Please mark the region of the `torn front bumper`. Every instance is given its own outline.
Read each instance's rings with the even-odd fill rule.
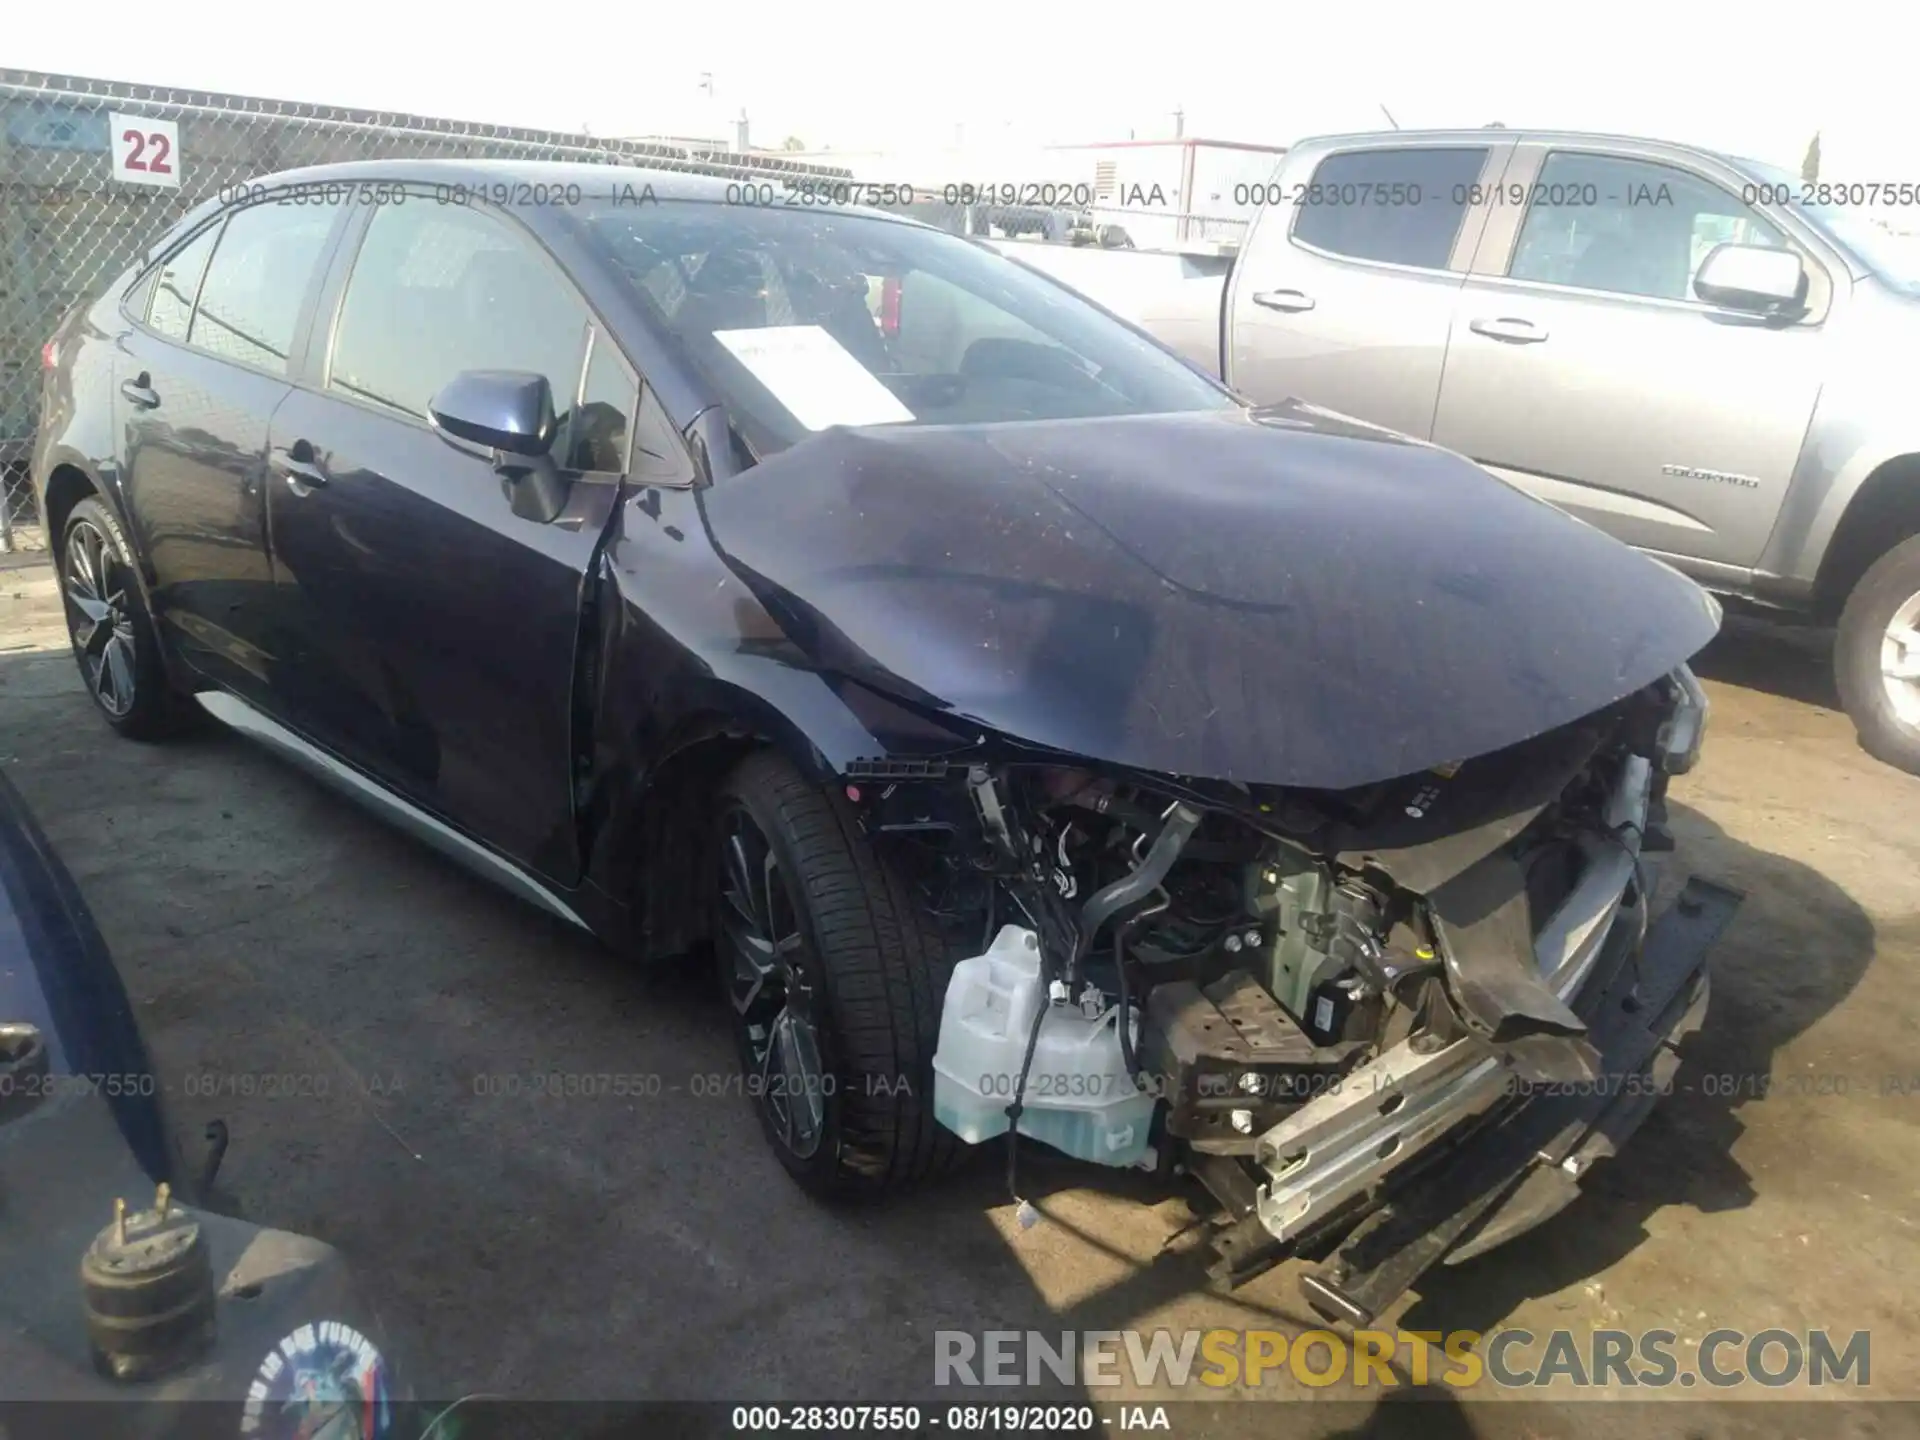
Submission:
[[[1390,1049],[1261,1135],[1254,1157],[1266,1178],[1248,1207],[1265,1233],[1264,1244],[1300,1249],[1359,1220],[1331,1262],[1303,1282],[1316,1308],[1341,1319],[1371,1318],[1439,1257],[1475,1254],[1548,1217],[1568,1201],[1588,1163],[1616,1148],[1647,1113],[1678,1061],[1673,1047],[1705,1014],[1707,953],[1740,902],[1736,893],[1694,879],[1672,911],[1650,926],[1653,863],[1641,853],[1668,776],[1690,770],[1698,757],[1708,703],[1690,672],[1683,666],[1671,676],[1675,705],[1652,762],[1637,756],[1624,763],[1598,827],[1580,842],[1585,853],[1578,884],[1533,936],[1533,957],[1540,982],[1585,1025],[1600,1066],[1589,1079],[1546,1085],[1521,1083],[1503,1050],[1471,1036],[1432,1046],[1423,1034]]]
[[[1413,1037],[1346,1075],[1340,1085],[1300,1108],[1259,1138],[1255,1161],[1268,1175],[1256,1205],[1261,1223],[1276,1240],[1292,1241],[1318,1228],[1358,1196],[1419,1159],[1429,1147],[1513,1093],[1513,1076],[1494,1049],[1469,1037],[1429,1051],[1416,1048],[1425,1037]],[[1577,1010],[1614,936],[1639,941],[1649,901],[1632,882],[1641,863],[1640,838],[1646,827],[1652,778],[1649,762],[1637,757],[1625,766],[1604,818],[1612,834],[1593,833],[1582,842],[1587,852],[1580,881],[1534,938],[1538,974],[1552,992]]]
[[[1595,984],[1577,1007],[1603,1060],[1595,1081],[1502,1096],[1458,1142],[1401,1174],[1328,1259],[1300,1279],[1305,1298],[1324,1317],[1367,1325],[1440,1259],[1456,1263],[1498,1245],[1553,1216],[1576,1196],[1579,1181],[1595,1161],[1615,1153],[1670,1086],[1679,1062],[1676,1045],[1702,1022],[1708,997],[1707,954],[1741,903],[1739,893],[1695,878],[1638,947],[1638,919],[1627,912],[1615,923],[1596,969]]]

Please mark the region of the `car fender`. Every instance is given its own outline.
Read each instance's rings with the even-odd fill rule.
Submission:
[[[908,710],[881,692],[822,666],[766,607],[757,591],[710,540],[701,491],[654,489],[626,501],[604,548],[598,597],[598,652],[606,659],[599,679],[594,744],[614,764],[643,774],[673,752],[678,738],[722,719],[742,732],[780,746],[806,774],[824,781],[843,773],[854,760],[951,748],[974,738]]]
[[[1850,426],[1814,429],[1810,434],[1795,471],[1782,512],[1757,568],[1759,572],[1812,586],[1851,506],[1871,479],[1889,464],[1920,456],[1920,421],[1859,432]]]
[[[117,466],[110,460],[103,460],[60,438],[49,437],[39,447],[33,467],[36,502],[43,518],[47,515],[48,494],[55,473],[63,469],[75,471],[84,478],[91,491],[112,509],[134,551],[143,587],[150,578],[144,548],[138,544],[130,520]],[[50,549],[57,538],[49,533],[47,540]]]
[[[51,343],[65,350],[80,336],[91,342],[76,349],[77,360],[59,372],[66,393],[50,395],[43,401],[30,468],[36,503],[43,519],[48,516],[48,493],[54,474],[63,468],[77,471],[113,511],[134,557],[137,579],[150,612],[152,573],[140,529],[133,521],[123,486],[115,431],[122,408],[115,394],[118,348],[113,339],[126,325],[119,306],[125,286],[118,284],[84,311],[75,313],[57,329]],[[49,532],[46,538],[50,551],[59,538]]]
[[[582,663],[582,709],[593,717],[580,743],[585,782],[579,805],[589,880],[599,891],[634,907],[647,948],[672,951],[687,915],[661,920],[648,892],[670,901],[684,900],[698,846],[668,846],[666,836],[697,835],[706,800],[744,754],[761,746],[775,748],[814,784],[833,785],[861,760],[950,752],[974,739],[868,686],[813,665],[735,575],[715,566],[713,553],[686,541],[700,521],[692,492],[657,493],[634,501],[607,545],[595,593],[591,645]],[[655,875],[654,855],[679,854],[671,876]]]

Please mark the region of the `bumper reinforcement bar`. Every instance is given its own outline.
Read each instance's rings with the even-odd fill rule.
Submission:
[[[1300,1278],[1308,1305],[1325,1318],[1361,1327],[1373,1321],[1442,1257],[1457,1264],[1551,1217],[1578,1193],[1578,1180],[1595,1160],[1614,1153],[1644,1118],[1679,1066],[1675,1045],[1703,1018],[1707,994],[1706,956],[1742,902],[1740,893],[1695,877],[1652,928],[1636,965],[1628,954],[1589,1018],[1591,1038],[1603,1057],[1600,1081],[1538,1095],[1497,1114],[1444,1159],[1406,1179],[1381,1207],[1367,1216],[1323,1263]]]

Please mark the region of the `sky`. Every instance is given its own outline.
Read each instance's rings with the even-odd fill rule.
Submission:
[[[402,0],[341,0],[303,9],[242,0],[175,0],[170,6],[95,0],[84,7],[16,0],[0,34],[0,65],[102,78],[612,135],[661,134],[726,137],[744,108],[755,145],[797,136],[811,149],[977,148],[1166,137],[1183,109],[1187,136],[1285,144],[1310,133],[1386,127],[1457,125],[1606,130],[1695,142],[1798,169],[1811,135],[1822,132],[1823,178],[1920,182],[1920,128],[1911,100],[1920,5],[1831,0],[1816,9],[1630,0],[1576,6],[1467,0],[1466,4],[1293,5],[1249,0],[1171,7],[1136,2],[1092,5],[981,0],[937,6],[845,0],[673,6],[582,0],[542,7],[425,5]]]

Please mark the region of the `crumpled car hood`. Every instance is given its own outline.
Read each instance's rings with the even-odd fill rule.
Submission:
[[[876,427],[825,431],[704,493],[713,543],[813,665],[1026,741],[1110,763],[1198,778],[1340,790],[1503,748],[1592,712],[1661,677],[1704,645],[1718,625],[1712,604],[1693,582],[1444,451],[1296,403],[1272,409],[946,427]]]

